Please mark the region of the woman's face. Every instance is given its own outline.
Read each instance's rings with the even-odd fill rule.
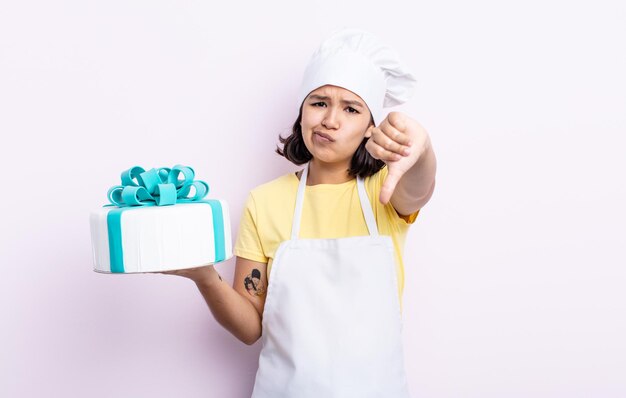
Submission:
[[[371,114],[366,104],[359,96],[348,90],[337,86],[325,85],[311,92],[304,100],[302,110],[301,127],[304,143],[315,159],[327,163],[347,162],[348,166],[353,155],[362,141],[371,119]]]

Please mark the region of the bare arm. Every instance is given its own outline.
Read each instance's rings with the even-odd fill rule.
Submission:
[[[186,277],[194,281],[217,322],[230,332],[241,341],[249,345],[257,341],[261,335],[262,331],[261,323],[267,288],[267,277],[266,272],[267,264],[236,257],[236,264],[235,275],[232,287],[221,279],[213,265],[191,269],[166,272],[167,273]]]
[[[424,128],[416,122],[412,121],[414,130],[422,130],[414,136],[418,142],[413,145],[421,151],[415,163],[400,179],[390,199],[393,206],[399,214],[408,215],[420,209],[430,200],[435,188],[436,159],[429,136]]]

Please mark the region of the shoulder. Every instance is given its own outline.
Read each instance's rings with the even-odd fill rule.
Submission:
[[[257,186],[250,190],[247,200],[246,207],[252,210],[256,213],[271,212],[284,206],[290,204],[291,197],[297,192],[298,180],[294,173],[289,173]]]
[[[250,195],[256,198],[262,198],[271,197],[277,194],[281,194],[281,191],[292,189],[298,185],[298,179],[294,173],[288,173],[279,177],[267,182],[257,186],[250,191]]]

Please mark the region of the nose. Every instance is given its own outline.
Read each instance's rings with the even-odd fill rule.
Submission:
[[[339,126],[337,111],[334,107],[328,107],[326,112],[322,121],[322,124],[325,128],[330,129],[337,129]]]

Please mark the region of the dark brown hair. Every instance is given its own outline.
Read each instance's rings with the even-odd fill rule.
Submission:
[[[302,108],[301,106],[298,117],[292,128],[292,133],[284,139],[279,133],[279,141],[283,146],[282,150],[277,144],[276,152],[298,166],[306,163],[311,160],[313,156],[307,149],[303,139],[300,125],[302,117]],[[382,169],[385,164],[383,161],[373,158],[365,148],[365,145],[369,138],[364,138],[351,159],[351,163],[348,172],[349,176],[354,177],[359,176],[363,178],[370,176]],[[369,123],[374,124],[372,117]]]

